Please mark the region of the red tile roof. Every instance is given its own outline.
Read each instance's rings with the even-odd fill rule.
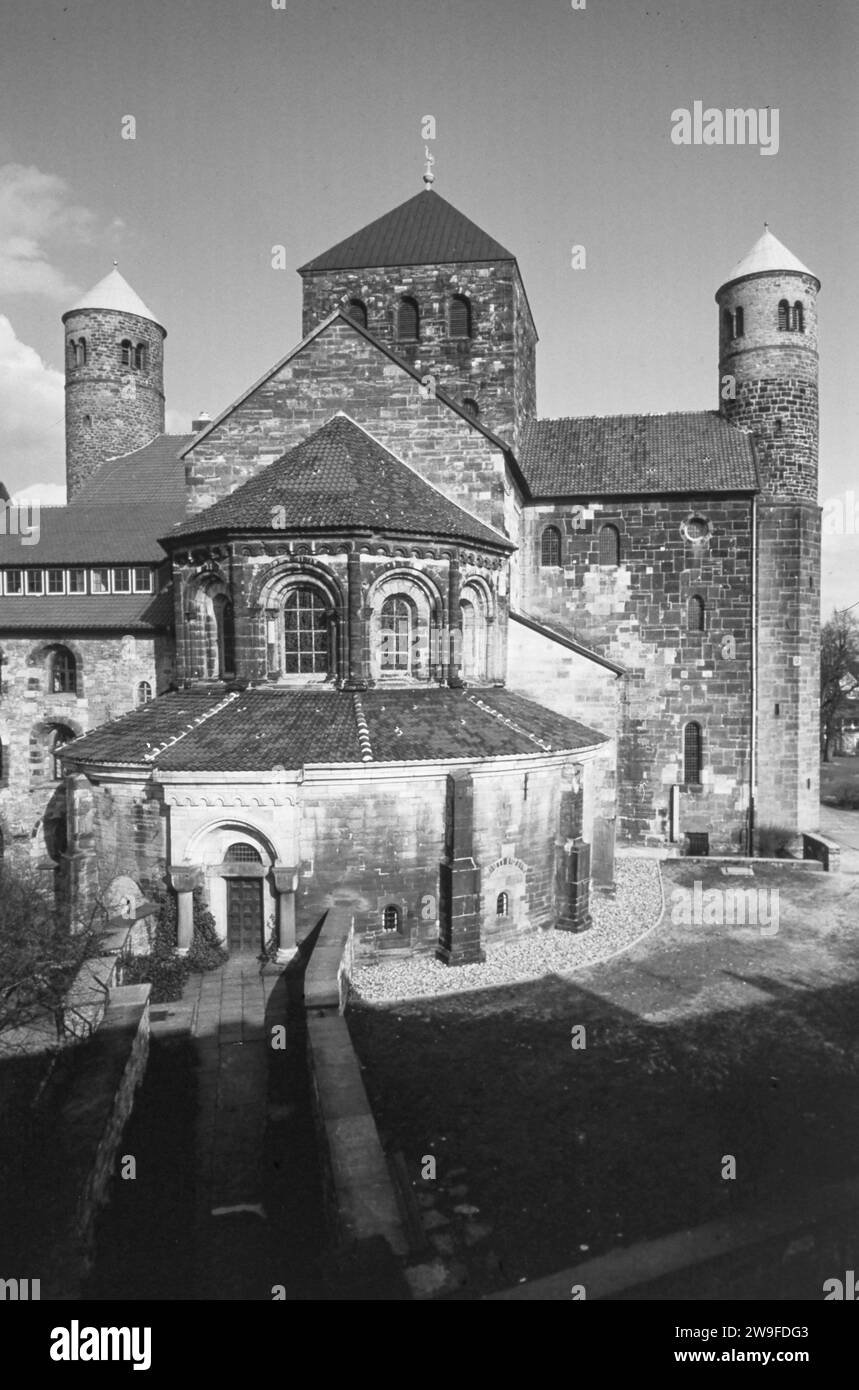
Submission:
[[[99,763],[148,767],[167,772],[266,772],[279,767],[291,770],[310,765],[380,763],[486,758],[579,750],[605,742],[605,736],[574,720],[555,714],[527,699],[501,688],[374,690],[357,695],[330,690],[253,688],[239,693],[218,687],[169,693],[64,747],[64,756],[81,765]],[[359,738],[359,718],[363,715],[369,735],[369,757],[366,739]]]
[[[516,260],[512,254],[433,190],[424,190],[375,220],[299,268],[299,273],[340,269],[477,261]]]
[[[727,423],[716,411],[662,414],[532,420],[525,424],[517,459],[533,498],[655,494],[681,492],[712,492],[757,491],[759,486],[751,436]]]
[[[508,551],[514,549],[513,543],[453,503],[344,414],[338,414],[297,446],[227,496],[173,530],[164,542],[218,531],[291,532],[368,530],[375,534],[430,535],[473,542]]]

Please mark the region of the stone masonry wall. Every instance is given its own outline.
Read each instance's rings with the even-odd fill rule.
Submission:
[[[477,401],[481,421],[511,444],[521,422],[523,410],[533,409],[535,332],[515,261],[464,264],[441,264],[304,273],[303,280],[303,335],[307,333],[337,308],[346,310],[350,299],[359,299],[367,308],[367,329],[422,374],[430,373],[437,378],[439,386],[460,403],[468,397]],[[397,308],[402,297],[414,298],[420,310],[419,340],[402,340],[397,337]],[[471,337],[450,337],[448,312],[451,295],[464,295],[471,304]]]
[[[83,309],[69,313],[64,320],[66,342],[86,340],[86,365],[66,366],[66,451],[68,496],[69,502],[104,459],[129,453],[142,446],[164,430],[163,352],[164,330],[149,319],[107,310]],[[123,339],[147,345],[147,367],[138,370],[121,363],[121,345]]]
[[[422,399],[420,383],[390,360],[346,322],[338,319],[300,350],[221,420],[186,456],[189,516],[216,502],[306,438],[340,410],[348,414],[453,501],[500,530],[504,528],[504,485],[508,470],[502,452],[475,427],[436,398]]]
[[[45,836],[39,824],[61,785],[53,777],[49,759],[44,755],[45,736],[50,725],[63,725],[78,736],[136,707],[138,683],[146,680],[154,694],[165,690],[173,674],[172,645],[167,636],[136,636],[126,635],[82,636],[61,630],[31,638],[0,636],[3,661],[0,694],[0,737],[3,753],[3,776],[0,788],[0,822],[6,848],[39,859],[46,854]],[[76,659],[77,693],[51,694],[48,689],[46,649],[55,644],[67,647]]]
[[[750,500],[704,495],[678,499],[630,499],[581,505],[540,506],[526,509],[520,563],[522,571],[522,611],[552,624],[577,641],[626,667],[630,674],[623,682],[618,744],[618,838],[661,845],[668,842],[669,787],[681,784],[680,831],[708,831],[711,850],[736,851],[742,847],[748,804],[750,726],[751,596]],[[683,785],[683,726],[693,719],[703,727],[703,772],[701,786]],[[620,566],[608,568],[597,565],[599,527],[610,521],[620,532]],[[551,568],[540,565],[540,537],[549,522],[562,531],[562,564]],[[681,526],[692,514],[706,518],[712,530],[703,543],[686,539]],[[689,629],[689,598],[698,594],[705,603],[705,631]]]

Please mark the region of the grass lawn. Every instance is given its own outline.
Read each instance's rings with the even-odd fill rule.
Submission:
[[[693,1225],[855,1173],[859,1151],[859,941],[856,906],[847,877],[759,865],[753,878],[725,878],[717,867],[675,861],[664,865],[666,901],[678,886],[779,888],[779,932],[764,938],[756,928],[674,925],[669,914],[648,938],[622,956],[567,977],[404,1004],[350,1008],[349,1023],[385,1144],[402,1153],[422,1205],[433,1210],[438,1253],[456,1266],[461,1297],[470,1297],[556,1271],[594,1255]],[[726,1153],[737,1158],[737,1181],[725,1181],[720,1174]],[[437,1157],[437,1180],[421,1181],[422,1158]],[[571,1028],[586,1025],[586,1049],[571,1048]],[[454,1210],[464,1203],[473,1210],[467,1219]]]

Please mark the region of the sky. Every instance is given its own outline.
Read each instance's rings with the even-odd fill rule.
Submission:
[[[859,291],[856,269],[859,6],[852,0],[420,0],[3,0],[0,9],[0,478],[11,488],[56,497],[63,478],[63,310],[118,263],[122,273],[168,330],[165,376],[168,430],[183,431],[202,409],[215,416],[300,340],[300,279],[293,269],[420,190],[424,163],[423,118],[435,116],[435,189],[517,256],[538,329],[538,414],[546,416],[705,409],[717,407],[717,288],[761,233],[764,224],[821,278],[821,503],[826,503],[822,611],[859,601],[859,478],[856,463]],[[778,147],[674,144],[671,112],[703,105],[779,110]],[[272,247],[283,245],[287,269],[272,268]],[[585,247],[585,265],[573,269],[572,246]]]

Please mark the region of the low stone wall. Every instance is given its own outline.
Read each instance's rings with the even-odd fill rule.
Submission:
[[[135,1092],[145,1072],[149,1046],[149,984],[112,988],[97,1029],[88,1039],[61,1051],[58,1066],[41,1102],[42,1117],[27,1178],[15,1216],[14,1242],[18,1261],[40,1279],[42,1299],[79,1300],[92,1263],[96,1217],[107,1199],[120,1157],[121,1138],[133,1106]]]
[[[817,833],[803,832],[802,838],[803,844],[803,861],[817,861],[822,864],[824,871],[831,872],[839,872],[841,867],[840,847],[838,843]]]
[[[386,1299],[409,1297],[400,1268],[409,1248],[391,1178],[343,1012],[347,1003],[351,961],[353,925],[351,910],[333,907],[326,914],[305,973],[305,1003],[311,1088],[324,1175],[325,1210],[334,1249],[333,1274],[354,1297]]]

